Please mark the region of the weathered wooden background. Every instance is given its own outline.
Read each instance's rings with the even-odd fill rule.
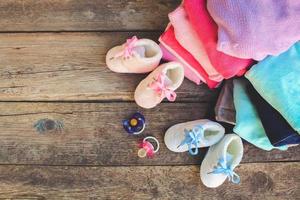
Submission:
[[[268,152],[260,150],[246,143],[243,163],[237,169],[243,182],[238,186],[227,183],[216,189],[207,189],[201,183],[199,176],[199,166],[207,149],[201,150],[201,155],[192,157],[187,154],[176,154],[167,150],[163,143],[164,131],[173,124],[190,120],[209,117],[219,91],[209,91],[206,86],[197,86],[186,80],[178,92],[178,99],[176,103],[163,103],[153,110],[144,110],[137,107],[133,100],[133,92],[136,86],[145,75],[116,74],[109,71],[105,65],[105,54],[109,48],[121,43],[128,37],[134,35],[156,39],[168,22],[167,14],[181,3],[178,0],[4,0],[0,2],[0,199],[210,199],[300,199],[300,161],[299,147],[291,148],[287,152],[274,151]],[[141,159],[136,156],[137,149],[136,138],[127,136],[120,125],[121,120],[137,110],[141,110],[149,121],[144,135],[155,135],[161,143],[161,152],[153,159]],[[38,134],[34,127],[35,123],[43,117],[64,122],[64,128],[61,133],[52,131],[46,134]]]

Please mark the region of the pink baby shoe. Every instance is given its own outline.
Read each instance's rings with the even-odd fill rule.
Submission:
[[[134,97],[137,104],[144,108],[152,108],[159,104],[165,97],[170,101],[175,101],[176,97],[175,90],[180,87],[184,79],[184,68],[180,63],[176,62],[170,62],[161,65],[150,74],[143,80],[140,83],[136,88]]]
[[[122,73],[145,73],[153,71],[159,64],[162,57],[162,52],[158,44],[153,41],[149,39],[139,39],[135,36],[130,39],[127,39],[126,43],[122,45],[114,47],[107,52],[106,59],[106,63],[109,69],[115,72]]]

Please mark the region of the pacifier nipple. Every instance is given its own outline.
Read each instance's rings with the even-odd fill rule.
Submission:
[[[147,156],[147,150],[143,148],[142,148],[138,150],[138,157],[143,158]]]

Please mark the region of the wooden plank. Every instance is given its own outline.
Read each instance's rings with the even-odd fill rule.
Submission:
[[[173,167],[169,166],[141,167],[68,167],[28,166],[0,166],[0,198],[25,199],[205,199],[213,200],[222,199],[251,199],[256,200],[265,199],[269,200],[298,199],[300,192],[300,178],[296,175],[300,173],[300,163],[263,163],[259,164],[244,164],[238,167],[235,171],[241,176],[241,184],[237,185],[227,182],[216,189],[209,189],[204,187],[201,182],[199,176],[199,166],[177,166]]]
[[[146,75],[124,74],[113,73],[106,67],[105,60],[106,53],[111,47],[124,42],[126,38],[135,34],[141,37],[153,38],[158,38],[159,33],[155,32],[153,33],[63,33],[7,34],[0,34],[0,101],[61,101],[68,100],[72,101],[89,100],[121,100],[132,101],[135,88],[138,84]],[[204,101],[211,101],[215,99],[217,93],[210,90],[205,86],[198,86],[191,82],[186,80],[178,91],[178,101],[191,101],[195,102]]]
[[[192,157],[185,153],[174,153],[169,151],[163,143],[163,136],[167,128],[177,123],[204,118],[208,115],[208,111],[211,105],[203,103],[164,103],[152,110],[146,110],[140,109],[133,103],[17,103],[6,103],[2,102],[0,105],[0,164],[30,164],[53,165],[167,165],[179,165],[200,164],[207,149],[202,149],[200,155]],[[273,151],[269,152],[258,149],[252,145],[245,144],[245,152],[243,162],[291,161],[299,161],[299,147],[290,148],[288,151]],[[121,121],[133,113],[139,109],[145,115],[147,122],[147,127],[143,135],[139,137],[129,136],[124,132]],[[137,143],[140,138],[146,135],[153,135],[158,138],[161,144],[161,149],[154,159],[141,159],[137,157]],[[47,118],[54,120],[58,120],[64,123],[64,129],[60,132],[51,131],[45,134],[39,134],[33,126],[38,120]]]
[[[41,1],[31,0],[6,0],[4,1],[0,1],[0,23],[1,31],[9,31],[13,32],[18,31],[77,31],[122,30],[163,30],[168,22],[167,14],[174,9],[180,4],[181,0],[124,0],[120,1],[106,0],[45,0]]]

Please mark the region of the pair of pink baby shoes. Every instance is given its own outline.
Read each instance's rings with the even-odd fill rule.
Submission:
[[[144,108],[152,108],[159,104],[165,97],[170,101],[175,101],[176,97],[175,91],[182,84],[184,77],[184,68],[179,62],[171,62],[163,64],[159,66],[160,61],[162,57],[162,52],[158,44],[151,40],[147,39],[138,39],[135,36],[127,40],[125,44],[113,48],[109,50],[106,56],[106,63],[109,69],[118,73],[147,73],[152,71],[145,79],[140,82],[135,91],[134,97],[137,104]]]

